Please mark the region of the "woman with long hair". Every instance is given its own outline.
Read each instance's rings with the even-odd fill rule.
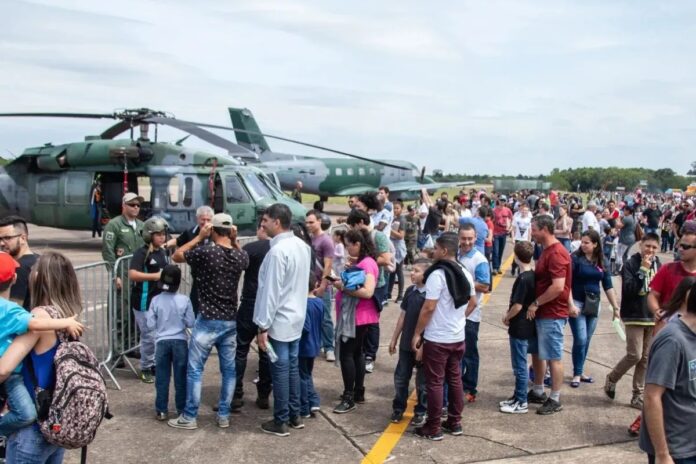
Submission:
[[[593,383],[593,377],[584,374],[584,365],[592,336],[596,328],[599,312],[600,290],[601,285],[612,307],[616,311],[618,307],[617,300],[609,270],[605,269],[600,237],[598,232],[590,229],[582,234],[580,247],[572,256],[572,303],[569,321],[573,336],[572,358],[573,362],[573,378],[571,382],[571,387],[578,388],[581,382]]]
[[[568,213],[568,207],[565,205],[559,205],[558,212],[558,217],[555,221],[554,235],[566,248],[570,252],[570,245],[572,237],[573,220]]]
[[[363,350],[363,343],[369,325],[379,323],[378,303],[373,297],[379,271],[375,256],[376,251],[369,233],[365,230],[351,229],[345,235],[344,242],[347,255],[346,269],[352,268],[359,274],[364,272],[364,282],[357,288],[346,289],[348,283],[340,279],[333,283],[338,291],[336,298],[336,337],[337,359],[340,365],[344,388],[342,400],[334,409],[334,413],[341,414],[349,412],[356,408],[356,403],[363,403],[365,396],[364,380],[365,374],[365,360]]]
[[[34,306],[32,313],[35,318],[51,318],[50,311],[62,318],[74,317],[82,313],[81,299],[78,281],[73,266],[63,254],[49,251],[41,255],[30,276],[31,301]],[[27,356],[31,356],[31,363],[23,363],[24,383],[31,397],[35,401],[35,386],[48,391],[53,389],[55,381],[55,370],[53,360],[60,342],[55,330],[54,331],[30,332],[16,338],[0,360],[0,381],[4,380],[4,376],[13,371]],[[36,464],[59,464],[63,462],[64,449],[47,442],[35,423],[19,430],[7,439],[7,463],[18,462]],[[38,385],[34,385],[33,379],[38,379]],[[34,376],[27,370],[32,367]]]

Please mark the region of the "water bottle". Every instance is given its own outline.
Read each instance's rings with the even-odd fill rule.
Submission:
[[[612,320],[612,325],[617,334],[622,341],[626,341],[626,335],[622,325],[620,321],[620,319],[616,318]]]
[[[277,354],[276,354],[270,341],[267,341],[267,344],[266,353],[268,356],[271,363],[273,363],[277,362],[278,358]]]

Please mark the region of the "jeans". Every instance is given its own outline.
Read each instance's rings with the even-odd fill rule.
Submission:
[[[355,391],[358,390],[362,391],[364,387],[365,367],[365,359],[363,353],[363,347],[369,325],[356,326],[356,338],[348,338],[344,341],[342,337],[339,341],[340,345],[339,356],[340,366],[344,387],[344,396],[348,395],[351,399]]]
[[[480,323],[467,320],[465,328],[465,351],[462,360],[462,376],[463,390],[476,396],[477,392],[479,366],[478,337]]]
[[[376,361],[377,352],[379,347],[380,333],[380,328],[379,323],[367,325],[367,333],[364,340],[364,346],[363,348],[366,360]],[[381,303],[387,299],[387,286],[386,284],[381,287],[376,288],[374,292],[374,298]],[[378,308],[379,311],[382,308]]]
[[[616,249],[616,264],[618,269],[620,270],[623,264],[628,258],[630,249],[635,243],[626,244],[619,242]]]
[[[155,366],[155,330],[148,329],[147,324],[147,312],[134,309],[133,310],[134,317],[140,332],[140,366],[141,370],[148,370]]]
[[[403,413],[406,409],[410,382],[413,372],[414,366],[416,369],[416,385],[417,403],[414,408],[414,414],[418,415],[426,413],[427,400],[425,378],[423,367],[417,365],[414,352],[410,350],[400,350],[398,360],[394,373],[394,380],[395,394],[392,405],[393,411]]]
[[[243,383],[250,347],[258,332],[257,326],[249,319],[240,317],[238,312],[237,323],[237,347],[235,357],[236,382],[235,386],[234,397],[240,399],[244,397]],[[259,350],[259,380],[256,386],[258,396],[265,398],[269,396],[271,392],[272,386],[270,361],[265,351]]]
[[[280,424],[287,423],[292,418],[297,418],[300,414],[300,384],[298,352],[299,352],[299,339],[289,342],[283,342],[275,340],[269,337],[269,341],[278,357],[277,361],[271,364],[271,371],[273,386],[274,408],[273,412],[275,423]]]
[[[587,355],[591,339],[597,325],[598,317],[587,317],[581,314],[576,317],[569,318],[569,322],[573,336],[572,358],[573,364],[573,376],[581,376],[583,373],[584,365]],[[582,312],[583,303],[575,300],[574,303]]]
[[[327,288],[322,298],[323,306],[322,331],[321,342],[325,352],[334,351],[334,325],[332,317],[331,304],[331,289]]]
[[[36,419],[36,408],[32,399],[24,384],[22,375],[18,374],[11,374],[3,384],[6,392],[7,400],[10,410],[0,418],[0,436],[7,436],[33,423]]]
[[[222,382],[218,404],[218,417],[225,418],[229,417],[231,403],[236,381],[235,367],[236,335],[236,321],[206,320],[199,315],[194,325],[189,347],[189,356],[187,370],[187,396],[183,415],[185,419],[191,420],[197,417],[201,397],[202,381],[204,366],[213,347],[217,347],[220,369],[222,376]]]
[[[461,424],[461,414],[463,407],[464,397],[461,382],[461,363],[465,348],[465,342],[451,343],[434,343],[426,340],[423,346],[423,367],[426,381],[427,397],[427,420],[422,430],[428,434],[435,434],[440,432],[443,400],[443,386],[446,380],[449,387],[448,392],[448,415],[447,424],[451,427]]]
[[[315,389],[312,375],[314,364],[314,358],[306,357],[299,357],[300,396],[300,415],[305,416],[309,415],[312,407],[320,407],[320,399]]]
[[[652,339],[654,328],[653,326],[629,325],[625,325],[626,341],[626,354],[616,365],[609,375],[609,380],[615,383],[619,381],[628,370],[635,366],[633,378],[633,395],[635,396],[643,394],[650,344]]]
[[[567,238],[558,238],[559,242],[566,248],[566,250],[570,252],[570,249],[571,239]]]
[[[23,428],[12,434],[8,439],[6,457],[6,462],[13,464],[61,464],[63,460],[65,449],[49,443],[44,438],[40,431],[32,425]]]
[[[515,390],[514,394],[515,400],[521,403],[527,403],[528,369],[527,359],[528,347],[528,340],[509,337],[512,369],[515,377]]]
[[[493,253],[492,264],[493,270],[498,271],[500,268],[503,255],[507,239],[507,233],[502,235],[494,235],[493,246]]]
[[[404,290],[404,283],[403,262],[396,264],[395,271],[389,274],[387,297],[391,297],[395,283],[398,279],[398,292],[397,296],[399,299],[403,298]]]
[[[155,381],[156,393],[155,408],[157,413],[168,413],[168,407],[170,379],[173,370],[175,392],[175,404],[178,415],[182,413],[186,404],[186,389],[188,354],[188,345],[186,340],[178,339],[165,339],[157,342],[155,353],[155,362],[156,374]]]

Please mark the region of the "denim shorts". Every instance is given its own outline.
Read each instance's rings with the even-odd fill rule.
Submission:
[[[568,319],[538,319],[537,317],[536,322],[538,353],[539,359],[544,360],[561,360],[563,351],[564,341],[564,328]]]

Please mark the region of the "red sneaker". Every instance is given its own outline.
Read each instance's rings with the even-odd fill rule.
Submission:
[[[640,413],[637,417],[629,427],[628,430],[628,434],[635,437],[639,435],[641,426],[642,416]]]
[[[471,393],[466,393],[465,398],[468,403],[474,403],[476,400],[476,395]]]

